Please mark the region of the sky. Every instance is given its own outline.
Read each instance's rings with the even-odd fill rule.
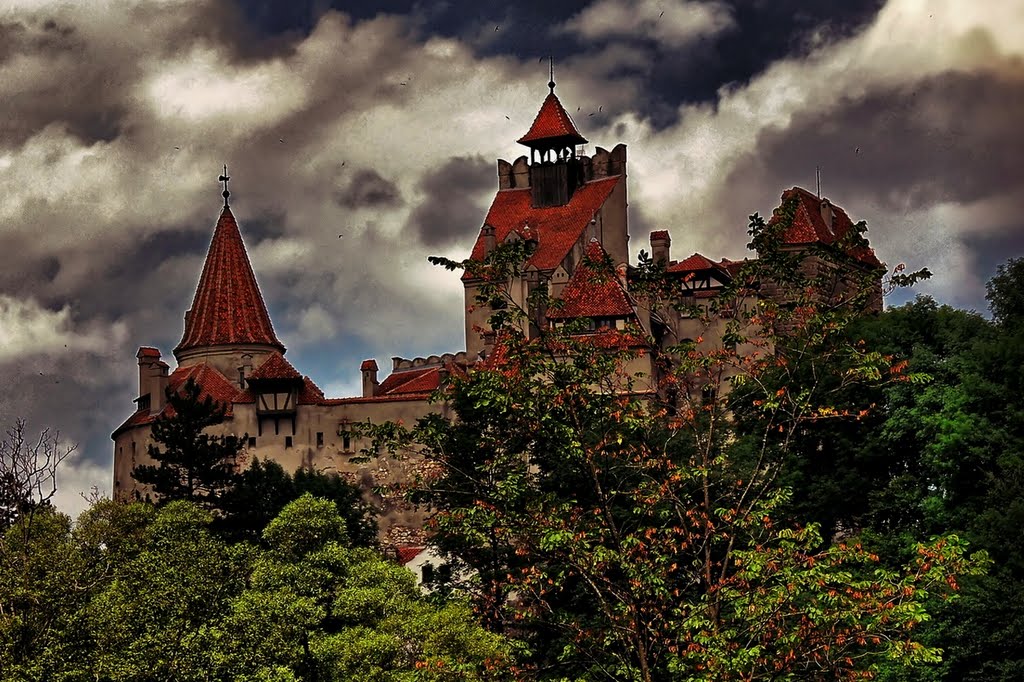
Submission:
[[[812,190],[820,166],[822,194],[868,224],[868,237],[883,262],[931,269],[935,276],[917,290],[944,303],[985,312],[984,283],[1007,258],[1024,256],[1024,0],[841,0],[674,0],[351,2],[320,0],[0,0],[0,386],[0,425],[26,418],[30,432],[49,427],[78,448],[61,469],[57,504],[73,514],[87,505],[81,493],[111,491],[112,430],[135,409],[138,346],[155,345],[172,359],[221,205],[221,165],[229,167],[231,203],[279,337],[292,363],[334,397],[358,394],[360,360],[418,356],[463,349],[462,294],[458,276],[427,263],[428,255],[466,257],[497,186],[495,162],[526,153],[515,141],[526,132],[547,92],[549,55],[554,59],[556,92],[592,148],[627,144],[631,248],[634,258],[655,228],[671,231],[673,256],[743,257],[749,214],[770,214],[785,189],[798,185]]]

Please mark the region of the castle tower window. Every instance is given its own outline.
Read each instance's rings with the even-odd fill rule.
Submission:
[[[322,448],[324,445],[324,436],[323,432],[316,432],[316,444],[318,448]]]
[[[285,439],[285,448],[289,448],[293,447],[293,436],[286,436]]]

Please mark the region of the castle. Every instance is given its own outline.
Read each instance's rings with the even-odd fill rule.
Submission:
[[[394,358],[390,373],[381,381],[375,359],[361,363],[362,395],[348,398],[327,398],[312,379],[299,373],[285,357],[285,348],[274,330],[225,191],[225,204],[216,226],[191,307],[185,314],[183,338],[173,351],[176,367],[172,372],[157,348],[141,347],[138,352],[139,388],[136,411],[114,431],[114,496],[127,499],[138,489],[131,471],[146,462],[152,422],[167,409],[166,394],[193,378],[204,393],[227,407],[220,433],[248,434],[247,456],[278,461],[289,472],[301,467],[335,471],[368,490],[381,484],[399,482],[418,464],[356,457],[366,443],[353,430],[354,423],[412,422],[429,412],[447,413],[446,405],[428,400],[450,372],[467,370],[492,350],[494,339],[488,328],[490,309],[475,302],[482,282],[467,273],[463,278],[465,293],[465,351],[412,359]],[[587,143],[556,96],[553,83],[529,131],[517,141],[529,149],[529,155],[497,163],[498,188],[469,258],[481,262],[500,244],[521,239],[532,243],[522,275],[509,283],[507,294],[511,302],[525,307],[529,294],[542,284],[561,304],[545,314],[547,324],[581,319],[580,327],[598,343],[606,331],[637,324],[655,344],[667,346],[689,338],[705,349],[721,345],[722,321],[708,323],[678,310],[647,305],[630,294],[628,281],[627,162],[626,145],[618,144],[609,151],[599,147],[589,156],[579,150]],[[705,305],[734,278],[742,262],[710,259],[697,253],[680,260],[671,259],[669,231],[659,230],[650,234],[651,257],[682,284],[683,297],[695,306]],[[796,206],[793,223],[781,237],[786,248],[800,250],[816,244],[828,247],[854,228],[844,210],[798,187],[783,192],[782,200]],[[424,514],[399,500],[379,498],[381,541],[394,547],[420,544]],[[642,353],[628,369],[633,375],[653,381],[652,353]],[[868,247],[857,252],[854,267],[880,273],[882,266]],[[610,258],[619,277],[593,278],[589,264]],[[523,321],[523,333],[535,336],[544,320]]]

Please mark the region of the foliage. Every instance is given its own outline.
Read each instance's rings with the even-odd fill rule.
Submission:
[[[360,489],[337,474],[308,470],[300,468],[290,475],[277,463],[271,460],[254,459],[250,466],[240,473],[233,487],[225,496],[222,510],[225,516],[217,525],[232,538],[258,541],[263,528],[275,518],[287,504],[307,493],[319,498],[334,501],[344,520],[351,544],[358,546],[371,546],[377,542],[377,526],[371,506],[363,500]]]
[[[155,443],[149,446],[148,455],[157,465],[138,465],[133,471],[133,476],[139,483],[150,486],[158,501],[188,500],[210,509],[220,508],[222,499],[235,482],[239,458],[247,436],[217,436],[204,432],[208,427],[221,423],[225,417],[226,406],[215,401],[209,395],[201,399],[202,387],[190,377],[179,390],[167,392],[168,408],[153,422],[151,436]]]
[[[411,450],[433,463],[438,474],[420,480],[410,496],[435,506],[435,542],[463,570],[463,582],[488,628],[522,637],[532,649],[533,674],[544,679],[783,679],[868,677],[888,660],[909,666],[938,660],[940,652],[914,637],[930,597],[954,598],[959,577],[980,573],[985,556],[967,557],[962,539],[948,535],[924,543],[897,569],[857,543],[826,543],[815,526],[789,522],[788,495],[777,479],[809,428],[831,421],[857,423],[872,412],[862,401],[864,387],[892,384],[919,385],[928,379],[874,349],[848,342],[845,331],[880,295],[877,272],[851,260],[863,243],[859,228],[834,247],[814,253],[821,267],[808,271],[806,256],[780,247],[790,207],[770,223],[752,216],[752,244],[759,254],[707,310],[684,301],[681,284],[648,259],[632,277],[634,295],[657,317],[683,313],[710,324],[725,319],[721,346],[688,339],[662,352],[654,341],[638,350],[644,328],[590,337],[582,325],[546,326],[538,313],[554,305],[540,286],[521,306],[509,292],[528,247],[499,248],[485,263],[434,260],[451,268],[463,268],[482,282],[478,302],[499,311],[490,321],[499,342],[489,360],[465,377],[454,376],[440,394],[459,416],[455,423],[430,415],[410,430],[389,424],[376,432],[397,454]],[[630,370],[646,351],[654,354],[650,376]]]
[[[986,298],[989,302],[995,321],[1000,325],[1010,330],[1019,330],[1024,324],[1024,291],[1020,288],[1024,280],[1024,258],[1012,258],[1005,263],[999,266],[996,274],[987,284],[987,291]]]
[[[249,543],[229,543],[211,531],[212,514],[190,502],[176,500],[158,509],[143,503],[99,502],[74,523],[52,510],[40,510],[32,535],[22,534],[16,523],[0,541],[0,679],[5,680],[443,680],[500,680],[510,676],[510,645],[476,625],[467,606],[456,602],[435,603],[422,597],[409,571],[380,559],[371,549],[350,547],[344,522],[333,503],[306,495],[287,505],[265,530],[263,550]]]

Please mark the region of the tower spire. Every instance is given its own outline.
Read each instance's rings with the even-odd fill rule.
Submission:
[[[227,208],[229,207],[228,200],[230,193],[228,189],[228,182],[230,178],[227,173],[228,171],[225,163],[223,174],[219,177],[219,181],[224,184],[224,189],[222,195],[224,198],[224,207]]]
[[[555,83],[553,73],[553,56],[549,56],[549,79],[548,86],[552,95],[556,84]]]
[[[206,352],[210,347],[239,346],[261,346],[284,353],[284,347],[276,336],[243,242],[238,226],[225,198],[225,206],[217,223],[190,310],[186,314],[184,332],[181,341],[174,351],[179,360]],[[228,194],[226,187],[228,177],[226,171],[220,181],[225,183],[224,195]]]

